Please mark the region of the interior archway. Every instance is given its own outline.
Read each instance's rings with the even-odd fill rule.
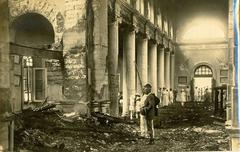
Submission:
[[[43,57],[39,57],[36,53],[41,54],[42,50],[39,49],[48,49],[49,45],[54,44],[54,30],[52,24],[45,17],[40,14],[34,13],[27,13],[18,17],[17,17],[11,25],[11,40],[12,44],[17,51],[16,53],[21,60],[21,68],[22,73],[21,80],[22,83],[13,90],[17,93],[21,92],[24,102],[30,102],[39,100],[43,100],[46,96],[46,89],[47,89],[46,85],[47,80],[46,76],[47,74],[45,66],[45,60]]]
[[[48,45],[54,43],[54,30],[52,24],[43,16],[39,14],[35,13],[28,13],[23,15],[22,15],[17,18],[16,19],[13,23],[12,29],[14,33],[14,35],[11,41],[14,43],[15,43],[26,46],[41,48],[45,45]]]
[[[197,101],[205,101],[206,99],[206,95],[208,95],[210,96],[209,99],[211,98],[212,89],[214,84],[213,71],[209,66],[205,65],[201,65],[197,67],[194,70],[193,86],[194,90],[194,100]]]

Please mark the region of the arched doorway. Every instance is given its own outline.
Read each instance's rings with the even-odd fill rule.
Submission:
[[[194,101],[200,101],[200,102],[205,100],[206,96],[206,94],[210,95],[209,99],[211,99],[212,89],[214,84],[213,71],[208,65],[201,65],[197,67],[196,67],[194,71],[193,83],[194,97]]]
[[[11,46],[10,44],[11,54],[11,63],[14,68],[12,79],[14,83],[12,87],[14,93],[12,98],[17,101],[13,102],[18,104],[16,107],[19,107],[19,102],[20,103],[26,102],[41,101],[45,99],[47,95],[47,70],[45,66],[45,62],[49,55],[48,54],[50,47],[54,42],[54,30],[52,24],[45,17],[40,14],[34,13],[26,13],[16,18],[12,23],[10,27],[11,35],[10,33]]]

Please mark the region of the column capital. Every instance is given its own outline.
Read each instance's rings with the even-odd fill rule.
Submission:
[[[117,25],[119,25],[119,21],[117,20],[112,20],[109,24],[108,22],[108,26]]]
[[[152,44],[157,45],[158,44],[156,40],[154,39],[149,39],[151,45]]]
[[[146,33],[144,33],[138,32],[137,35],[138,38],[146,39],[150,40],[150,36]]]
[[[164,49],[165,48],[163,44],[161,43],[162,44],[158,44],[159,49]]]
[[[170,51],[171,53],[170,48],[169,49],[168,47],[164,49],[165,53],[170,53]]]
[[[156,28],[154,33],[154,37],[157,43],[158,44],[162,43],[162,39],[161,34],[158,28]]]
[[[133,32],[137,33],[138,31],[138,30],[135,26],[128,24],[122,23],[120,26],[121,33],[122,32],[126,31],[129,32]]]

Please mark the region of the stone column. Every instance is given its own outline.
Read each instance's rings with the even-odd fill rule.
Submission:
[[[8,11],[9,13],[8,6],[8,0],[1,0],[0,3],[0,21],[1,19],[0,28],[0,151],[12,151],[10,147],[12,147],[13,143],[9,142],[9,135],[10,137],[12,132],[13,134],[13,130],[11,131],[9,124],[12,124],[8,122],[2,122],[2,118],[3,119],[7,116],[9,112],[12,112],[10,106],[10,93],[11,95],[10,86],[10,71],[9,50],[10,52],[9,43],[9,16]]]
[[[165,50],[164,65],[165,65],[164,70],[164,75],[165,87],[168,89],[170,89],[170,52],[168,48],[166,49]]]
[[[156,94],[157,96],[157,86],[158,88],[157,81],[157,44],[155,42],[151,42],[153,43],[150,43],[149,48],[149,55],[148,60],[149,58],[148,62],[149,70],[148,74],[149,72],[149,82],[152,86],[152,92]]]
[[[91,82],[92,94],[93,100],[99,101],[100,100],[107,100],[109,99],[108,90],[109,89],[108,82],[108,73],[106,73],[108,67],[107,66],[107,60],[106,60],[108,53],[108,0],[92,0],[92,4],[93,14],[94,17],[92,23],[90,23],[93,29],[92,37],[93,39],[93,49],[91,53],[90,51],[92,58],[93,59],[88,61],[91,66]]]
[[[135,94],[135,80],[136,76],[135,61],[135,31],[132,29],[126,29],[123,39],[123,116],[128,116],[129,112],[129,106],[130,96]]]
[[[229,69],[229,73],[228,96],[228,103],[231,103],[231,107],[228,107],[228,111],[232,110],[231,111],[231,126],[227,129],[229,129],[230,139],[231,140],[230,145],[230,150],[233,151],[240,151],[240,125],[239,108],[239,104],[238,91],[239,93],[238,82],[239,78],[238,77],[239,71],[237,67],[236,55],[239,54],[237,47],[235,44],[236,39],[239,34],[237,30],[237,24],[233,24],[237,22],[235,21],[234,20],[234,12],[240,11],[239,10],[239,6],[237,6],[237,3],[233,0],[229,0],[229,8],[228,21],[229,19],[228,26],[228,41],[229,49],[228,53]]]
[[[171,60],[171,75],[170,73],[171,79],[171,83],[170,84],[172,85],[170,85],[173,90],[175,87],[175,57],[174,53],[171,53],[171,58],[170,56]]]
[[[164,49],[162,45],[158,46],[158,55],[157,53],[158,58],[157,65],[158,63],[157,67],[158,73],[157,71],[158,75],[158,79],[157,77],[158,81],[158,87],[162,87],[161,88],[165,86],[165,85],[164,81],[165,83],[164,75],[165,77],[164,70],[165,72],[164,67],[165,67],[164,64]]]
[[[142,89],[143,85],[147,83],[148,81],[148,38],[145,36],[138,38],[137,47],[137,64],[139,75],[137,75],[137,90],[139,94],[142,94]]]
[[[119,29],[118,25],[118,21],[114,21],[114,22],[109,24],[108,43],[109,46],[108,51],[108,65],[109,83],[110,101],[111,101],[110,108],[110,114],[114,116],[118,116],[119,115],[118,98],[118,82],[117,78],[118,63],[119,45],[118,31]]]

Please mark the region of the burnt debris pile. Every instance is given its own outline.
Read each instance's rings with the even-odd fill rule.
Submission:
[[[56,109],[54,104],[45,103],[35,108],[31,108],[24,110],[21,114],[17,114],[15,120],[15,146],[16,152],[23,149],[33,151],[99,151],[103,151],[117,144],[121,144],[123,142],[135,142],[138,138],[138,133],[137,126],[127,121],[120,118],[112,117],[108,115],[101,113],[93,113],[89,116],[84,116],[79,114],[75,112],[62,114],[59,110]]]

